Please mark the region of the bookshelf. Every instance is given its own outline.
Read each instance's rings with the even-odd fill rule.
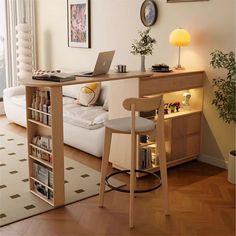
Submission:
[[[27,126],[28,147],[29,169],[29,183],[31,192],[46,202],[55,207],[64,205],[64,155],[63,150],[57,147],[63,147],[63,128],[59,129],[58,127],[63,127],[62,116],[55,114],[62,114],[62,107],[61,94],[62,86],[57,87],[26,87]],[[35,98],[37,101],[38,105],[35,105]],[[48,103],[46,107],[42,106]],[[41,98],[46,95],[48,97]]]

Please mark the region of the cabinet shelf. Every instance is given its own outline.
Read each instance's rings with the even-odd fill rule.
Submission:
[[[28,119],[29,122],[39,125],[46,128],[51,129],[51,126],[47,125],[43,123],[32,119]]]
[[[155,143],[157,142],[151,141],[146,143],[141,143],[140,141],[140,148],[144,148],[147,147],[151,148],[155,148]]]
[[[29,155],[30,158],[37,161],[38,162],[39,162],[48,167],[52,169],[53,169],[53,167],[51,163],[47,161],[45,161],[39,158],[32,155]]]
[[[29,110],[37,112],[48,116],[52,116],[50,115],[52,114],[44,112],[40,110],[34,109],[35,108],[28,107]]]
[[[46,153],[50,155],[52,155],[52,152],[49,151],[38,146],[34,144],[30,143],[29,145],[32,147],[33,147]]]
[[[200,112],[203,110],[199,109],[191,109],[189,110],[181,110],[178,112],[171,113],[167,114],[166,113],[164,117],[165,121],[167,119],[176,118],[174,117],[184,116]]]
[[[42,185],[48,189],[52,191],[53,191],[53,188],[50,187],[37,179],[31,176],[30,179],[34,180],[33,181],[38,183]]]
[[[32,193],[46,202],[51,205],[54,206],[54,202],[53,199],[47,199],[46,197],[39,193],[34,190],[30,190],[31,194]]]

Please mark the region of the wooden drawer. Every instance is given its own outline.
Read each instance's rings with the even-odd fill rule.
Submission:
[[[172,138],[177,138],[182,137],[187,135],[196,133],[200,133],[201,127],[201,112],[197,112],[199,113],[196,113],[184,116],[178,117],[173,118],[171,126],[172,126]]]
[[[203,72],[193,72],[195,73],[183,74],[177,74],[173,76],[173,75],[169,77],[168,76],[160,77],[151,76],[153,77],[140,78],[140,96],[151,95],[161,93],[165,93],[175,91],[183,90],[193,88],[202,87],[203,83]]]

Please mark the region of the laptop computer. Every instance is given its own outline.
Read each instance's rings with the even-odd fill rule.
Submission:
[[[90,77],[98,76],[99,75],[106,74],[108,72],[111,65],[112,61],[115,51],[107,51],[105,52],[100,52],[98,55],[96,63],[93,71],[85,72],[80,72],[75,74],[75,76]]]

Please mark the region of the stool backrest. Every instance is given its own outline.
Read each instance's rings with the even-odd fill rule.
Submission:
[[[123,107],[127,110],[131,111],[133,106],[134,111],[149,111],[157,109],[159,109],[162,103],[163,99],[163,95],[159,95],[157,96],[150,97],[144,98],[131,98],[125,99],[123,103]]]

